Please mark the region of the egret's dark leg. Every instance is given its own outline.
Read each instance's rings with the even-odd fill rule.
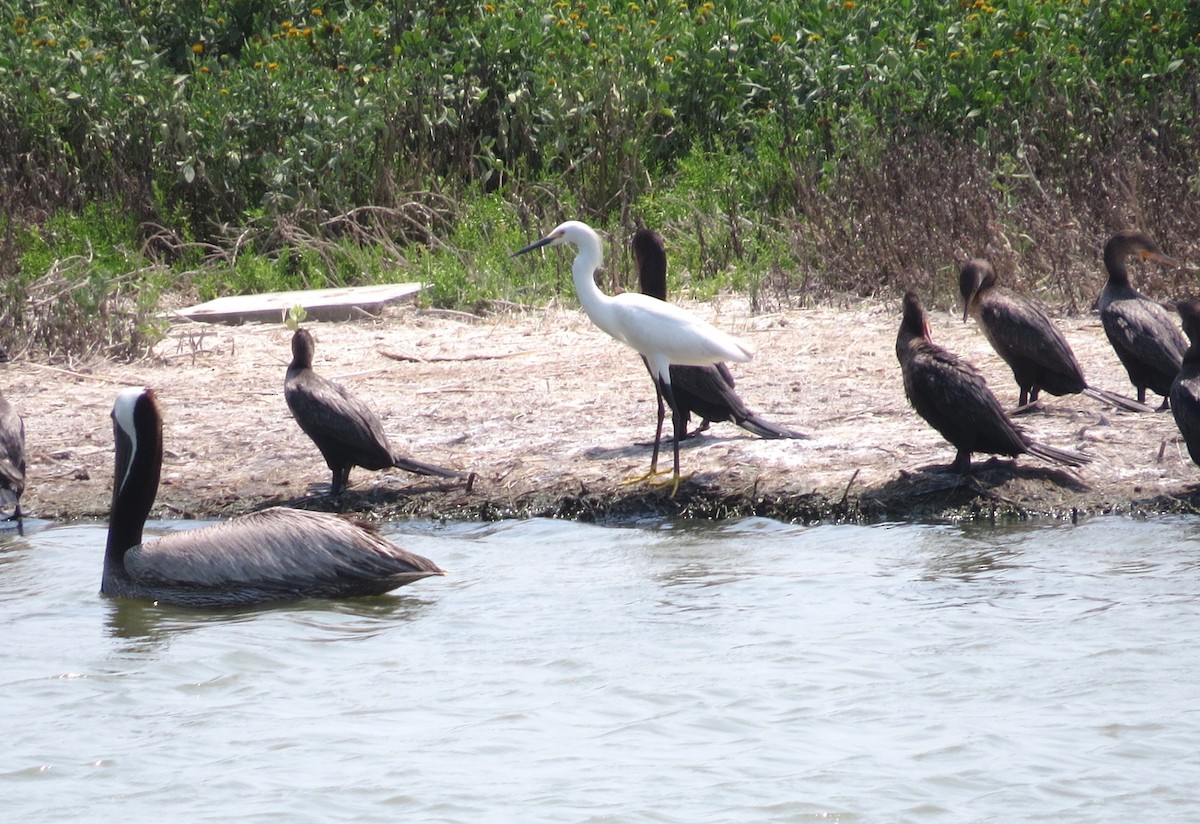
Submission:
[[[662,392],[656,380],[657,414],[657,421],[656,432],[653,449],[650,476],[652,477],[657,474],[657,462],[660,450],[661,437],[665,414],[665,404]]]
[[[679,451],[682,435],[686,429],[687,420],[685,414],[678,409],[670,383],[664,380],[659,382],[659,388],[660,396],[672,410],[672,418],[674,434],[673,455],[673,469],[671,481],[667,482],[671,484],[670,498],[675,495],[681,480],[679,457]]]
[[[673,390],[670,384],[666,383],[664,393],[672,410],[673,429],[674,433],[673,464],[673,483],[670,497],[675,497],[680,481],[680,444],[686,434],[687,420],[675,401]]]
[[[621,485],[626,485],[644,482],[652,482],[657,474],[657,463],[660,450],[662,431],[666,407],[660,384],[656,379],[656,395],[658,403],[658,414],[655,439],[653,449],[651,466],[649,472],[643,475],[629,478],[621,482]]]

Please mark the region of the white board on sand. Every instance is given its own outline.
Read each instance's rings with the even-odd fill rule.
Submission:
[[[397,284],[304,290],[223,297],[173,312],[173,318],[213,323],[240,324],[250,322],[282,322],[292,307],[300,306],[305,309],[309,320],[344,320],[360,317],[364,314],[379,314],[385,305],[410,298],[424,287],[421,283],[408,282]]]

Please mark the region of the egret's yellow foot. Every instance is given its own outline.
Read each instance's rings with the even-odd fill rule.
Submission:
[[[619,485],[632,485],[645,482],[653,485],[656,477],[660,475],[671,474],[671,470],[658,471],[654,466],[649,471],[642,475],[631,477],[621,481]]]
[[[683,480],[687,480],[691,478],[694,473],[682,475],[672,472],[672,478],[668,480],[649,479],[645,482],[649,485],[657,487],[665,487],[669,485],[672,488],[668,497],[673,498],[677,492],[680,484]]]

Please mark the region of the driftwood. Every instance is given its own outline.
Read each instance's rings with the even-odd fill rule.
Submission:
[[[525,350],[516,352],[496,354],[479,354],[463,356],[438,356],[424,357],[410,354],[379,349],[379,353],[383,356],[396,361],[423,363],[446,362],[465,362],[485,360],[499,360],[536,354],[538,350]]]

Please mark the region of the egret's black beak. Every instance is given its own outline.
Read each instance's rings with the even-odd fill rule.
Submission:
[[[519,256],[542,247],[552,242],[557,236],[552,234],[521,249],[513,253],[511,257]]]

